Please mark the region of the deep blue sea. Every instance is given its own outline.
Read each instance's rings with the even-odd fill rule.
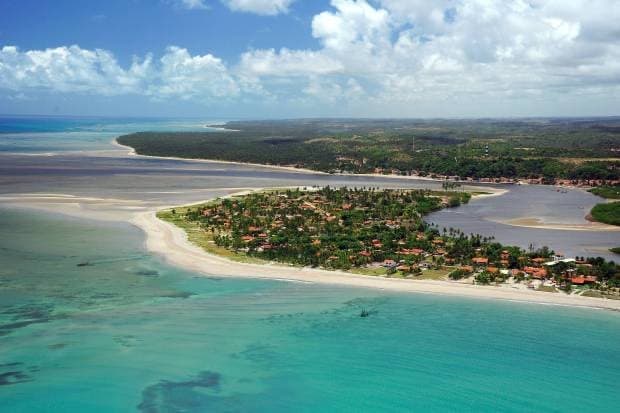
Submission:
[[[0,412],[90,412],[520,412],[618,412],[620,404],[620,314],[605,311],[415,294],[397,294],[380,291],[288,282],[201,276],[172,267],[145,251],[143,233],[128,224],[96,221],[0,206]],[[204,121],[153,120],[47,119],[0,120],[0,152],[37,153],[110,149],[110,140],[120,133],[146,129],[204,128]],[[360,318],[361,309],[370,310],[370,317]]]

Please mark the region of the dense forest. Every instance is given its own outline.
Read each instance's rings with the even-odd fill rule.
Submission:
[[[229,131],[195,132],[142,132],[120,137],[117,142],[134,148],[138,154],[222,160],[302,167],[327,172],[371,173],[376,172],[481,179],[541,179],[548,183],[561,179],[580,181],[592,180],[615,181],[620,180],[620,118],[603,118],[597,119],[456,120],[325,120],[237,121],[222,125]]]

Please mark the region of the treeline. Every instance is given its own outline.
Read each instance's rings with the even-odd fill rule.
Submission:
[[[436,175],[478,178],[542,178],[548,181],[557,179],[614,181],[620,179],[620,162],[601,158],[615,158],[620,145],[620,120],[614,119],[602,120],[472,121],[326,120],[307,120],[232,122],[225,126],[237,130],[233,132],[189,132],[183,133],[145,132],[119,137],[119,143],[133,147],[139,154],[234,161],[278,165],[290,165],[328,172],[366,173],[381,170],[406,174]]]

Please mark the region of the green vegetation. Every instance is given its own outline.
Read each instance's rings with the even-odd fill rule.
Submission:
[[[509,279],[519,282],[526,280],[548,280],[566,291],[574,284],[591,288],[620,286],[620,269],[617,265],[598,258],[580,259],[576,262],[557,262],[547,265],[554,257],[553,251],[546,247],[528,252],[518,247],[506,246],[478,235],[466,235],[456,229],[440,230],[424,222],[423,215],[458,202],[468,202],[469,194],[449,191],[354,189],[325,187],[307,191],[295,189],[260,192],[218,200],[205,204],[162,211],[157,215],[188,231],[190,240],[210,252],[236,260],[256,262],[275,261],[298,266],[307,266],[350,271],[367,275],[429,279],[458,279],[472,277],[477,284],[503,283]]]
[[[611,248],[609,251],[614,253],[616,254],[620,254],[620,247],[613,247],[615,248]]]
[[[495,120],[309,120],[231,122],[223,126],[236,131],[179,133],[159,132],[143,132],[119,137],[119,143],[133,147],[140,154],[159,156],[171,156],[293,166],[328,172],[369,173],[394,173],[398,174],[497,180],[535,179],[549,184],[561,178],[581,183],[595,179],[596,183],[617,182],[620,178],[620,161],[617,157],[617,150],[620,146],[620,119],[611,118],[587,120],[545,119],[507,121]]]
[[[589,192],[601,197],[609,199],[620,199],[620,186],[600,186],[598,187],[592,188]]]
[[[551,292],[554,293],[559,291],[553,286],[540,285],[536,290],[539,291],[547,292]]]
[[[620,226],[620,202],[612,202],[608,203],[597,204],[592,210],[590,214],[593,220],[607,224]]]

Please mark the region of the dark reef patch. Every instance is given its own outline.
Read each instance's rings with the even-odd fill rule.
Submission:
[[[17,384],[32,381],[31,376],[27,374],[23,371],[18,369],[23,367],[23,363],[16,362],[14,363],[0,364],[0,371],[4,370],[9,369],[9,371],[0,372],[0,386],[4,386]]]
[[[258,344],[249,345],[242,351],[232,355],[232,358],[240,358],[248,360],[259,363],[269,363],[277,358],[277,354],[274,346],[268,345],[263,345],[256,343]]]
[[[139,271],[135,271],[135,274],[140,276],[153,277],[157,276],[159,275],[159,271],[155,270],[137,270]]]
[[[210,405],[209,401],[215,397],[205,393],[205,390],[210,390],[214,392],[219,392],[220,388],[221,377],[219,373],[205,371],[200,373],[195,377],[189,380],[176,382],[163,380],[156,384],[146,387],[142,393],[142,401],[137,407],[142,412],[151,413],[181,411],[200,411]]]
[[[194,294],[196,293],[181,291],[177,291],[179,292],[170,292],[160,295],[160,297],[167,298],[181,298],[185,299],[190,297],[197,294]]]
[[[113,337],[113,341],[121,346],[129,348],[134,347],[141,343],[143,340],[133,335],[118,335]]]

